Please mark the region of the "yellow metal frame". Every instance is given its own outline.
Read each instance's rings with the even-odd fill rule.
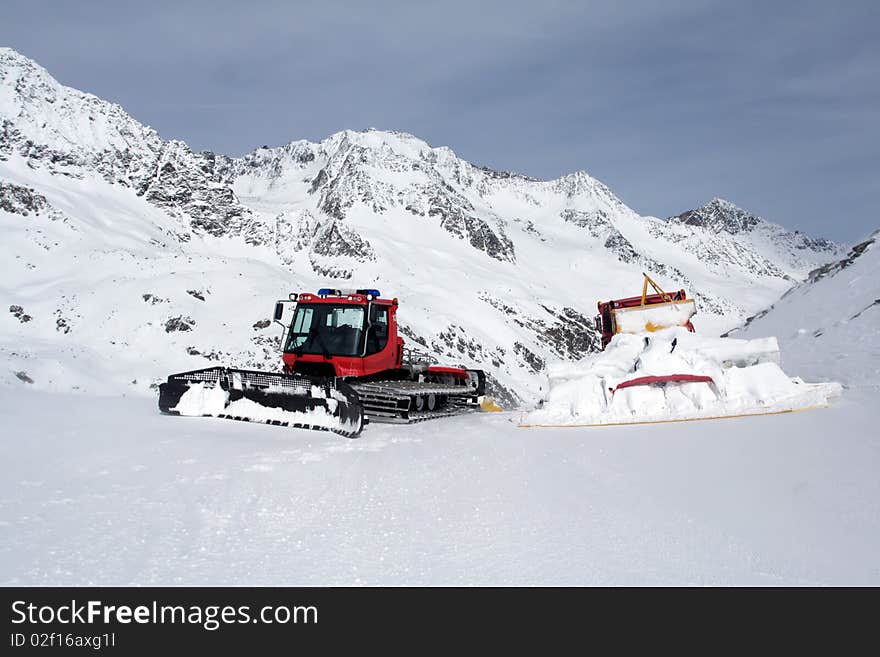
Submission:
[[[672,296],[661,289],[659,285],[645,273],[643,271],[643,277],[644,277],[641,301],[641,305],[643,308],[646,304],[647,291],[649,282],[657,294],[661,295],[661,298],[668,302],[672,302]]]

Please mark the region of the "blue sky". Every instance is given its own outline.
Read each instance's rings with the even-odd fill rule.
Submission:
[[[607,183],[624,201],[642,214],[675,215],[719,195],[782,225],[845,241],[856,241],[880,225],[880,2],[647,2],[518,2],[239,2],[63,2],[3,0],[0,41],[43,64],[59,81],[117,102],[164,137],[184,139],[194,148],[233,154],[303,138],[317,140],[341,129],[373,127],[409,131],[436,145],[447,145],[472,162],[549,179],[581,168]]]

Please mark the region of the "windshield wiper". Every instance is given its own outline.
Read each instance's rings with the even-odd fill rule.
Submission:
[[[322,356],[328,360],[332,359],[332,355],[323,339],[323,337],[318,328],[314,327],[309,330],[308,336],[305,342],[294,350],[295,355],[302,355],[305,346],[310,342],[315,342],[322,350]]]

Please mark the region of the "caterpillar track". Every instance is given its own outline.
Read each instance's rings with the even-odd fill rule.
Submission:
[[[479,409],[478,398],[473,389],[462,385],[411,381],[379,381],[367,383],[363,382],[353,383],[352,386],[358,394],[363,405],[365,414],[374,422],[408,424],[432,419],[457,415]]]

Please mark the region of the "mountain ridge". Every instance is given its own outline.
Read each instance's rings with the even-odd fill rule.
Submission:
[[[138,380],[155,381],[164,369],[179,370],[224,358],[251,366],[277,366],[276,338],[250,325],[262,322],[271,297],[333,281],[391,288],[402,303],[401,319],[409,338],[446,359],[488,368],[501,398],[513,404],[532,398],[543,384],[541,371],[548,360],[580,357],[598,345],[591,320],[597,299],[631,295],[646,270],[668,287],[686,287],[699,301],[703,331],[728,329],[769,304],[809,271],[842,253],[839,246],[827,241],[801,242],[789,231],[756,217],[749,231],[735,232],[637,214],[602,183],[582,170],[546,181],[476,165],[405,132],[375,130],[338,132],[319,142],[300,140],[235,157],[191,150],[182,140],[165,140],[116,105],[58,83],[44,68],[9,49],[0,49],[0,211],[6,242],[4,256],[17,265],[3,292],[34,321],[24,324],[11,313],[0,324],[0,343],[12,363],[15,344],[38,337],[50,349],[60,338],[82,350],[100,352],[123,342],[116,333],[92,329],[115,316],[117,331],[135,335],[150,364]],[[127,296],[74,266],[84,260],[97,262],[134,286]],[[93,283],[107,295],[107,307],[77,308]],[[749,213],[731,205],[719,208],[732,223]],[[129,300],[146,295],[152,300],[135,313]],[[223,308],[240,308],[242,317],[229,318]],[[175,275],[187,280],[183,292],[174,285]],[[173,263],[186,261],[189,274]],[[31,378],[44,385],[46,374]]]

